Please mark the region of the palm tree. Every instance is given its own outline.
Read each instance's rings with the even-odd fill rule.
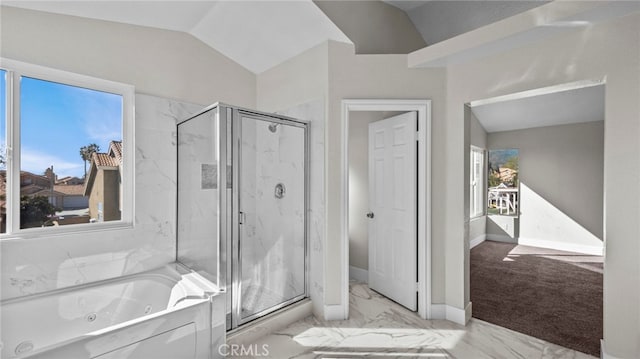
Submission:
[[[86,178],[87,170],[86,165],[87,167],[87,161],[90,161],[91,159],[92,154],[100,151],[100,146],[94,143],[92,143],[86,146],[82,146],[80,149],[80,155],[84,162],[84,173],[85,173],[84,177]]]

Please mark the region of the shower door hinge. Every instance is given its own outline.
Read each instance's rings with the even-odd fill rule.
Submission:
[[[415,284],[415,288],[416,292],[419,292],[419,282],[416,282]]]
[[[419,141],[419,131],[416,131],[415,134],[415,140],[418,141]]]
[[[239,224],[244,224],[245,220],[245,213],[243,212],[239,212],[238,216],[238,220]]]

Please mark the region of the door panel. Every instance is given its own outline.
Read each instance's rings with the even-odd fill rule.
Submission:
[[[369,124],[369,201],[374,217],[369,219],[369,287],[412,310],[417,310],[417,295],[416,291],[417,271],[417,144],[416,136],[417,115],[414,111]]]
[[[276,122],[272,122],[262,118],[243,116],[241,120],[240,168],[239,181],[239,208],[241,213],[239,263],[240,274],[240,323],[244,323],[289,301],[305,295],[306,242],[305,237],[305,134],[304,128]]]

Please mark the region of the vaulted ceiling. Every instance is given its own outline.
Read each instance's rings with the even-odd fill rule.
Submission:
[[[413,1],[391,0],[383,2],[376,0],[359,1],[303,0],[275,1],[268,0],[242,1],[72,1],[15,1],[7,0],[2,5],[55,13],[171,30],[189,33],[254,73],[260,73],[327,40],[332,40],[354,44],[357,53],[409,53],[433,42],[434,37],[439,40],[453,36],[470,26],[450,24],[467,23],[469,11],[473,11],[474,26],[512,14],[514,6],[505,12],[506,6],[482,5],[491,16],[481,16],[478,6],[468,5],[469,1]],[[435,5],[437,11],[443,11],[441,7],[454,9],[434,16],[445,17],[444,24],[439,24],[440,30],[434,29],[428,16]],[[542,3],[539,1],[516,1],[516,3]],[[516,8],[523,11],[528,8],[521,6]],[[513,3],[497,1],[487,3]],[[447,24],[452,28],[443,28]]]
[[[350,43],[351,41],[311,0],[299,0],[297,1],[3,1],[3,5],[12,6],[48,12],[165,29],[189,33],[246,68],[255,73],[260,73],[327,40],[332,40]]]

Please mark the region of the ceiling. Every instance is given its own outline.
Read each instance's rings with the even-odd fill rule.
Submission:
[[[605,85],[598,82],[587,81],[528,91],[486,100],[470,102],[471,109],[473,113],[488,133],[559,125],[600,121],[604,121],[605,95]]]
[[[430,0],[381,0],[384,2],[388,4],[396,7],[406,12],[407,12],[423,5]]]
[[[256,1],[2,1],[3,5],[61,14],[185,32],[192,35],[254,73],[260,73],[327,40],[351,43],[347,36],[310,0],[276,1],[258,0]]]

